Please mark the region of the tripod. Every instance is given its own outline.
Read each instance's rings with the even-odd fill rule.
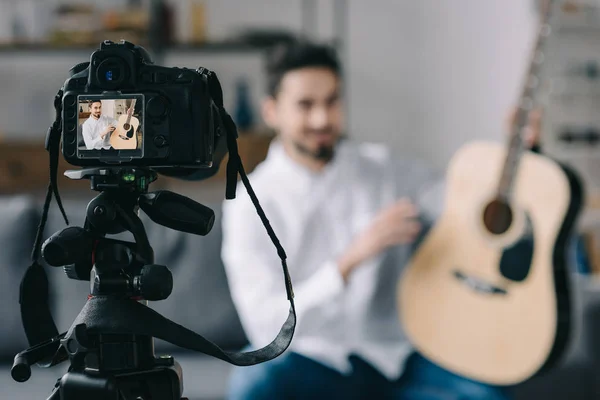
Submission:
[[[165,300],[170,294],[174,284],[168,267],[154,264],[154,254],[143,225],[136,212],[141,208],[155,223],[184,232],[205,235],[210,231],[214,222],[214,214],[212,210],[188,198],[168,191],[148,192],[148,185],[156,179],[156,172],[147,169],[127,168],[93,168],[66,172],[70,179],[90,179],[92,189],[101,192],[87,206],[84,227],[68,227],[52,235],[43,245],[42,254],[48,264],[62,267],[69,278],[90,281],[90,298],[105,298],[128,302],[139,302]],[[54,356],[52,365],[70,359],[70,369],[57,383],[48,400],[179,400],[183,392],[182,368],[171,356],[155,357],[153,336],[91,329],[80,321],[84,313],[88,319],[108,320],[116,310],[101,305],[109,303],[99,303],[91,310],[84,309],[69,331],[20,353],[16,358],[11,372],[14,379],[23,382],[31,375],[30,365]],[[135,242],[130,242],[106,238],[106,235],[122,233],[126,231],[132,232]],[[61,344],[55,356],[58,340]]]

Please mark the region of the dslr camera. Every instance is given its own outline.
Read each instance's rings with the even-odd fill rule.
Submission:
[[[208,79],[209,71],[204,69],[172,68],[153,65],[150,55],[144,48],[125,41],[117,43],[106,40],[91,54],[90,61],[73,66],[63,87],[62,106],[62,152],[65,159],[71,165],[86,167],[147,167],[167,174],[178,175],[174,170],[185,171],[189,168],[213,168],[211,175],[219,168],[218,163],[227,150],[224,143],[218,153],[219,160],[215,160],[215,154],[221,132],[219,115],[211,94]]]

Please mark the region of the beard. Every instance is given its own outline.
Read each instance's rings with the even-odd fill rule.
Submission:
[[[293,145],[298,152],[315,160],[320,161],[328,162],[332,160],[335,154],[335,147],[339,141],[339,137],[333,144],[327,144],[321,145],[316,149],[311,149],[299,141],[293,141]]]
[[[316,150],[311,150],[306,147],[302,144],[294,141],[294,146],[299,152],[312,158],[319,161],[323,161],[328,162],[332,160],[335,153],[334,146],[321,146]]]

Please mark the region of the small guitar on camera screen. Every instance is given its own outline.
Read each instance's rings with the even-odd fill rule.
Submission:
[[[136,99],[132,99],[130,107],[127,109],[127,113],[122,115],[118,119],[118,124],[116,128],[112,133],[110,140],[111,146],[115,149],[135,149],[137,146],[137,137],[136,133],[140,123],[138,118],[132,116],[135,107]]]

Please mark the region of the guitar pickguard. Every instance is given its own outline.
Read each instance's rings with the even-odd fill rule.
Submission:
[[[524,231],[520,239],[508,247],[503,250],[498,267],[502,276],[508,280],[516,282],[521,282],[525,280],[530,272],[533,258],[534,246],[534,241],[532,225],[529,215],[525,212],[525,224]],[[485,281],[477,277],[465,273],[456,268],[453,272],[454,277],[474,291],[485,294],[503,295],[507,295],[507,290],[501,287]]]
[[[531,269],[534,249],[534,241],[532,225],[529,215],[525,212],[526,224],[525,231],[521,239],[516,242],[511,246],[504,249],[501,257],[499,266],[501,274],[507,279],[516,282],[521,282],[526,279]]]

